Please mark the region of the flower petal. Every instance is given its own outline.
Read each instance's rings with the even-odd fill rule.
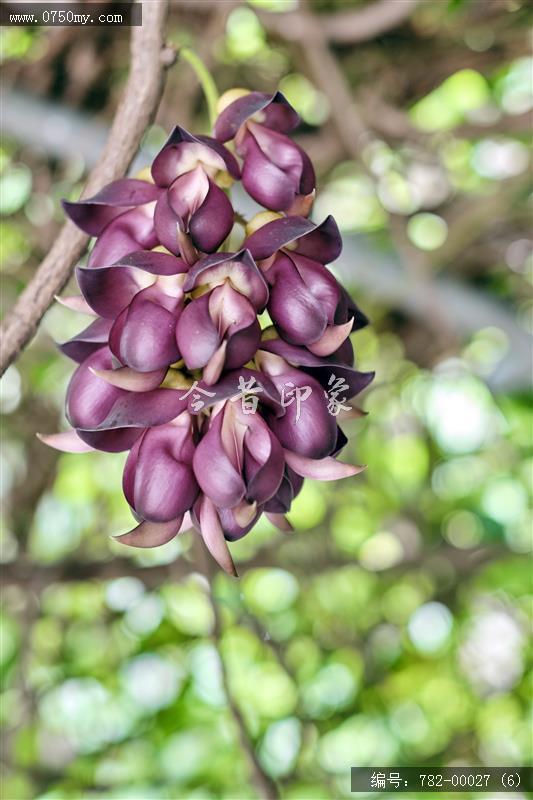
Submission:
[[[215,252],[232,230],[234,222],[234,213],[232,205],[224,191],[217,186],[213,181],[209,179],[209,189],[201,206],[193,213],[189,225],[189,230],[192,241],[196,248],[207,253]]]
[[[292,525],[283,514],[281,514],[270,512],[266,512],[266,516],[273,525],[281,531],[286,533],[290,533],[294,531],[294,527]]]
[[[234,157],[221,142],[206,136],[195,136],[179,126],[175,126],[167,141],[152,163],[152,176],[156,184],[163,187],[168,187],[178,176],[195,168],[199,162],[215,170],[227,170],[236,180],[241,176],[237,161]]]
[[[319,381],[324,388],[329,388],[331,379],[342,378],[348,387],[344,396],[349,400],[369,385],[375,376],[375,372],[362,372],[337,361],[335,356],[323,358],[316,356],[306,348],[293,346],[279,338],[261,341],[261,350],[283,357],[286,361],[294,366],[301,367]]]
[[[112,220],[104,229],[97,240],[93,249],[89,255],[88,267],[108,266],[129,254],[139,250],[150,250],[159,244],[155,231],[153,218],[155,203],[129,210]]]
[[[288,465],[296,472],[304,477],[317,480],[327,481],[340,479],[358,474],[366,468],[365,466],[355,466],[342,463],[331,457],[327,457],[322,459],[317,460],[304,457],[286,449],[285,456]]]
[[[107,343],[109,334],[111,327],[111,321],[106,319],[97,319],[86,328],[68,341],[58,345],[59,350],[73,360],[79,363],[83,361],[92,353]]]
[[[97,430],[89,431],[78,429],[77,432],[81,440],[96,450],[113,453],[126,451],[133,447],[143,432],[143,428],[132,428],[116,428],[112,430]]]
[[[91,316],[95,316],[95,312],[89,305],[82,295],[64,296],[55,295],[54,298],[59,304],[76,312],[86,314]]]
[[[261,260],[266,259],[283,247],[292,244],[291,251],[307,256],[325,264],[335,260],[341,252],[342,244],[340,233],[333,217],[329,216],[318,226],[308,219],[301,216],[288,216],[271,221],[260,228],[245,240],[244,246],[249,249],[254,259]]]
[[[182,357],[189,369],[197,369],[205,366],[217,350],[221,340],[217,329],[209,313],[209,295],[206,294],[192,301],[185,307],[178,320],[176,331],[177,344]]]
[[[253,137],[247,136],[246,153],[242,173],[242,183],[247,192],[255,201],[269,209],[280,211],[288,209],[295,199],[298,181],[293,180],[285,174],[283,170],[270,160],[263,152]]]
[[[251,92],[234,101],[220,114],[215,123],[214,132],[217,139],[222,142],[232,139],[244,123],[254,115],[260,114],[266,126],[287,133],[299,124],[300,119],[298,114],[290,105],[282,93],[278,91],[273,95],[257,92]]]
[[[266,305],[268,298],[268,288],[264,279],[255,262],[248,251],[242,250],[236,253],[217,253],[203,257],[190,269],[183,287],[185,292],[189,292],[201,285],[208,285],[213,288],[229,280],[235,290],[249,299],[257,310],[262,310]]]
[[[110,339],[110,347],[123,364],[141,372],[151,372],[165,368],[180,358],[176,337],[176,315],[171,313],[165,308],[145,296],[145,292],[139,292],[115,323]],[[116,325],[118,335],[115,340],[114,334]]]
[[[146,432],[135,455],[135,470],[133,495],[135,511],[144,519],[156,522],[165,522],[181,516],[194,505],[199,490],[191,465],[194,448],[190,431],[190,422],[180,426],[170,424],[151,429]]]
[[[215,507],[208,497],[203,497],[200,503],[199,519],[202,537],[209,551],[217,563],[230,575],[237,577],[238,575],[226,541],[224,535]]]
[[[45,444],[59,451],[70,453],[81,453],[93,451],[95,449],[80,439],[80,438],[75,430],[69,430],[63,432],[52,434],[46,434],[36,433],[37,438]]]
[[[179,518],[166,522],[160,523],[144,520],[130,532],[112,537],[117,543],[139,548],[148,548],[161,546],[172,540],[178,533],[183,520]]]
[[[245,494],[245,487],[244,482],[224,448],[221,435],[224,413],[220,412],[211,421],[209,429],[197,445],[193,460],[193,465],[196,478],[203,492],[218,506],[222,508],[231,508],[240,502]]]
[[[166,372],[166,368],[161,369],[150,372],[138,372],[128,367],[123,367],[116,369],[104,370],[90,369],[96,376],[121,389],[134,392],[146,392],[158,388],[161,384],[165,377]]]
[[[349,335],[353,326],[353,318],[346,323],[339,325],[331,325],[327,327],[320,339],[307,345],[309,350],[314,354],[320,357],[329,355],[335,352]]]
[[[328,412],[324,388],[311,376],[294,369],[288,369],[282,375],[270,376],[280,393],[284,392],[285,416],[276,418],[270,415],[267,423],[283,447],[309,458],[319,459],[331,454],[337,439],[337,429],[336,418]]]
[[[152,183],[135,179],[124,178],[115,181],[107,185],[93,197],[74,202],[63,200],[62,205],[68,217],[82,230],[92,236],[99,236],[103,230],[110,222],[129,208],[149,203],[157,199],[160,189]]]
[[[154,276],[169,276],[178,275],[187,271],[187,264],[181,259],[171,255],[159,252],[136,251],[124,256],[111,265],[99,267],[78,267],[76,273],[79,286],[90,306],[101,316],[114,319],[132,300],[140,290],[154,283]]]

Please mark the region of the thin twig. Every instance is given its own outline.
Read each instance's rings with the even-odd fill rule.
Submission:
[[[328,40],[335,43],[357,43],[371,40],[405,22],[411,15],[420,0],[378,0],[360,9],[317,15],[317,20],[323,33]],[[277,34],[290,41],[301,41],[307,38],[310,32],[300,11],[281,13],[266,12],[256,9],[264,26],[271,32]]]
[[[173,61],[173,53],[164,48],[164,26],[169,0],[160,0],[143,4],[143,26],[132,27],[130,72],[122,98],[117,110],[105,148],[101,158],[90,174],[82,196],[89,196],[125,173],[137,150],[145,130],[155,114],[162,93],[165,70]],[[43,316],[70,277],[73,268],[87,246],[89,238],[69,221],[62,228],[48,254],[6,318],[0,330],[1,351],[0,362],[0,375],[15,360],[34,334]]]
[[[249,764],[251,780],[261,800],[279,800],[280,796],[276,784],[264,771],[258,758],[253,741],[249,735],[244,717],[232,694],[227,669],[222,655],[220,646],[223,633],[223,628],[220,610],[213,586],[218,569],[207,553],[206,549],[198,536],[196,543],[198,547],[198,560],[201,566],[201,571],[205,575],[208,585],[208,597],[213,613],[213,621],[212,640],[218,654],[221,670],[222,681],[229,709],[234,719],[238,730],[240,743]]]

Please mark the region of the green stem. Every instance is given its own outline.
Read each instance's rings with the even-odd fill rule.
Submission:
[[[218,91],[214,80],[209,71],[201,59],[194,51],[187,47],[184,47],[179,49],[179,56],[187,62],[193,69],[199,81],[205,96],[207,104],[210,123],[211,127],[213,126],[217,115],[217,105],[219,97]]]

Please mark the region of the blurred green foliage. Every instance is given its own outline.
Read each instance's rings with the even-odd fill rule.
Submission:
[[[307,481],[289,516],[297,532],[285,537],[264,520],[231,550],[243,576],[238,582],[217,574],[212,587],[223,631],[218,636],[209,586],[198,570],[195,538],[189,533],[155,551],[133,553],[108,537],[127,528],[131,518],[120,488],[124,454],[56,455],[34,440],[35,431],[56,429],[72,365],[55,353],[50,337],[63,341],[84,323],[61,307],[51,308],[34,343],[2,381],[4,440],[1,454],[4,513],[1,554],[5,569],[1,657],[4,679],[0,709],[7,766],[1,789],[6,800],[249,798],[256,795],[228,702],[220,660],[265,774],[276,780],[286,800],[349,798],[349,766],[448,764],[522,765],[531,761],[530,666],[527,632],[531,587],[530,545],[531,414],[529,400],[520,392],[492,394],[485,382],[508,348],[507,336],[496,323],[427,357],[428,332],[417,320],[368,298],[353,284],[354,294],[372,319],[372,326],[353,337],[359,366],[378,373],[361,402],[370,416],[345,423],[350,440],[345,459],[369,465],[363,476],[333,485]],[[519,55],[495,60],[486,68],[455,64],[402,109],[429,149],[397,137],[374,138],[362,151],[362,164],[342,154],[321,173],[316,217],[333,213],[344,231],[372,234],[375,250],[389,252],[391,215],[403,217],[409,247],[430,260],[423,269],[446,271],[505,305],[522,326],[527,310],[528,253],[521,219],[512,203],[498,213],[505,245],[496,255],[485,247],[473,268],[460,243],[452,259],[440,259],[441,248],[453,245],[455,228],[446,215],[454,199],[478,204],[526,174],[529,159],[523,132],[491,132],[491,121],[511,120],[531,109],[531,60]],[[74,159],[59,163],[27,150],[15,139],[3,142],[0,157],[1,263],[8,301],[19,290],[50,243],[61,215],[58,199],[78,193],[85,165]],[[331,123],[331,105],[288,45],[270,36],[256,11],[297,9],[297,3],[256,1],[232,9],[214,46],[214,71],[223,88],[240,83],[264,90],[278,85],[301,114],[308,133]],[[433,2],[421,6],[411,28],[385,37],[362,51],[359,68],[356,47],[337,53],[348,80],[357,86],[375,66],[417,47],[432,32],[449,41],[449,52],[486,53],[509,24],[505,15],[466,29],[460,18],[470,4]],[[9,28],[2,33],[2,59],[23,69],[46,54],[46,30]],[[177,37],[195,44],[195,30],[180,27],[179,8],[170,21]],[[147,153],[158,147],[163,130],[155,125],[144,140]],[[316,12],[346,9],[346,3],[316,3]],[[97,77],[101,83],[117,78],[116,70]],[[467,129],[487,123],[487,134]],[[479,236],[490,239],[491,220]],[[180,107],[165,112],[180,121]]]

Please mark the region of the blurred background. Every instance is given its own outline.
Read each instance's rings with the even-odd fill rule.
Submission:
[[[190,799],[276,797],[305,800],[349,797],[349,766],[481,764],[517,765],[531,763],[527,620],[532,585],[528,491],[531,474],[530,358],[531,248],[527,202],[533,79],[527,36],[531,6],[524,0],[432,0],[189,2],[172,2],[168,40],[194,48],[212,72],[221,92],[235,86],[284,92],[304,120],[297,137],[316,163],[319,189],[313,217],[334,214],[345,237],[343,256],[333,265],[373,323],[353,338],[360,368],[378,373],[359,403],[369,416],[345,424],[350,440],[344,459],[369,465],[364,475],[332,485],[307,482],[289,516],[297,532],[287,537],[264,522],[231,549],[242,575],[238,582],[218,573],[211,587],[199,571],[190,533],[157,550],[137,553],[108,539],[132,525],[121,491],[122,454],[61,455],[41,445],[34,432],[54,432],[64,424],[63,398],[73,367],[54,347],[85,326],[83,318],[58,306],[48,312],[36,338],[2,380],[3,609],[2,788],[5,800],[88,798]],[[88,168],[97,161],[128,71],[128,28],[10,28],[2,30],[1,259],[4,309],[9,308],[49,248],[62,222],[60,197],[78,198]],[[149,162],[175,123],[207,133],[206,103],[188,63],[172,66],[156,122],[147,132],[134,172]]]

